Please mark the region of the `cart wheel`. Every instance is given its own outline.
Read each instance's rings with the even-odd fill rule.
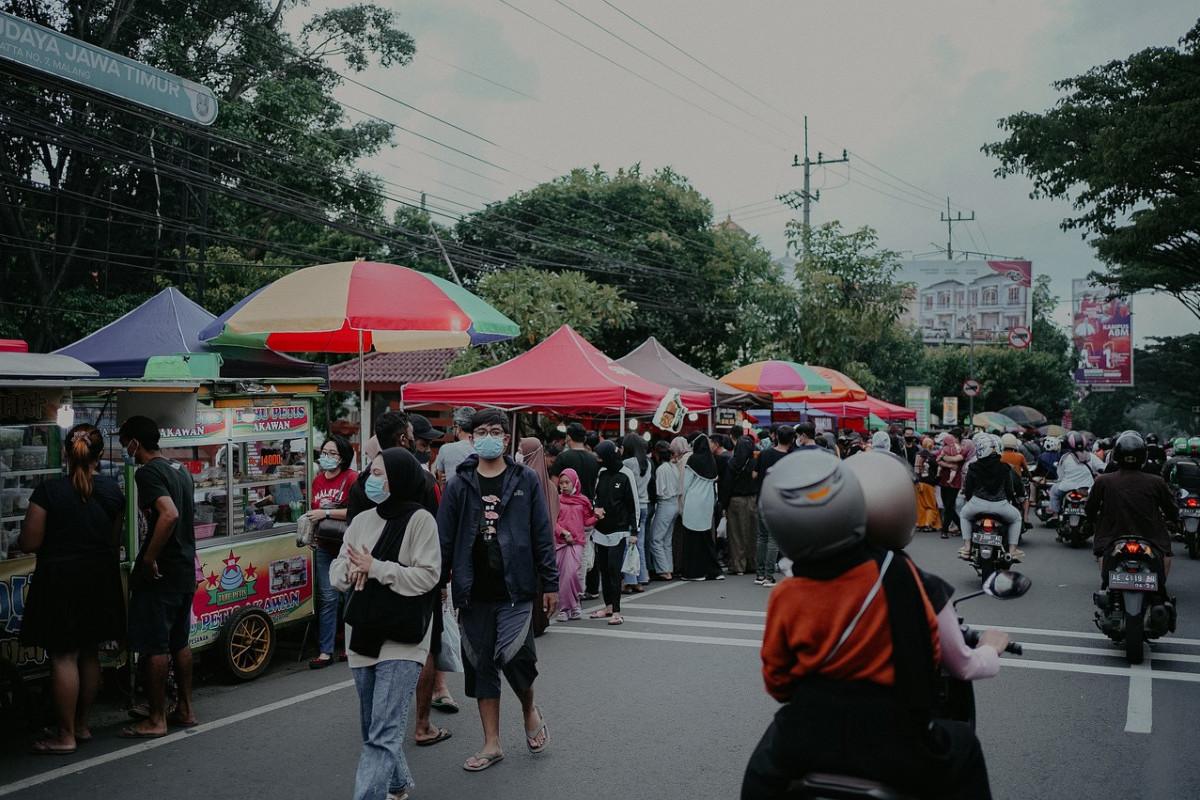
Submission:
[[[269,665],[277,640],[273,624],[269,616],[260,609],[253,607],[243,607],[234,613],[222,628],[218,644],[225,666],[233,678],[242,681],[249,681],[259,676]]]

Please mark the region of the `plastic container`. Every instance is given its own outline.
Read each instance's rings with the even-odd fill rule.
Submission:
[[[48,448],[44,445],[25,445],[18,448],[14,451],[12,469],[16,471],[36,470],[45,469],[47,464]]]
[[[14,427],[0,427],[0,449],[14,449],[19,447],[24,443],[25,429]]]
[[[196,540],[211,538],[214,534],[217,527],[217,523],[213,522],[211,523],[198,524],[194,525],[195,537]]]

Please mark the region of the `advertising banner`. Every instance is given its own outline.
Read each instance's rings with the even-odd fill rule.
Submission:
[[[225,441],[228,435],[225,412],[220,409],[197,409],[195,425],[190,428],[160,428],[160,437],[170,440],[171,446],[210,444]]]
[[[194,648],[209,644],[217,639],[222,625],[237,609],[248,605],[260,608],[270,616],[277,626],[310,615],[313,611],[313,555],[309,548],[296,548],[294,532],[289,534],[232,545],[224,543],[197,551],[203,577],[194,597],[190,643]]]
[[[238,408],[233,410],[233,435],[240,436],[251,434],[286,432],[298,432],[307,430],[309,422],[308,409],[305,404],[280,406]]]
[[[953,426],[958,424],[958,397],[943,397],[943,404],[942,425],[948,427]]]
[[[1032,323],[1032,264],[1028,261],[963,261],[930,260],[926,261],[902,261],[897,281],[911,284],[911,294],[901,322],[919,330],[926,344],[968,344],[973,337],[976,343],[1008,343],[1012,329],[1030,330]]]
[[[931,389],[927,386],[906,386],[905,391],[905,406],[916,411],[917,416],[913,424],[916,431],[925,431],[929,428],[931,405]]]
[[[1109,298],[1109,290],[1085,280],[1077,279],[1072,281],[1072,304],[1073,312],[1072,329],[1078,360],[1074,376],[1077,384],[1094,387],[1121,387],[1133,385],[1133,363],[1131,325],[1131,297]]]

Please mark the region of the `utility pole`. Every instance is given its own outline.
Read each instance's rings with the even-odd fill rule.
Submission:
[[[953,259],[952,242],[952,224],[955,222],[970,221],[975,221],[975,214],[972,210],[970,217],[964,217],[960,211],[955,218],[951,216],[950,207],[950,198],[947,196],[947,211],[941,215],[941,220],[947,223],[948,234],[946,252],[948,261]]]
[[[803,167],[803,188],[799,193],[791,192],[778,198],[794,208],[797,198],[802,205],[803,247],[803,255],[807,257],[809,248],[808,235],[810,229],[811,203],[820,200],[820,191],[811,192],[811,166],[820,166],[839,163],[845,163],[849,162],[847,150],[843,149],[841,159],[825,159],[823,153],[819,151],[816,162],[809,159],[808,140],[807,116],[804,116],[804,160],[800,161],[799,155],[794,155],[793,167]]]

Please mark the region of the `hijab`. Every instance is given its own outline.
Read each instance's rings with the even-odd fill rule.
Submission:
[[[541,441],[534,437],[524,437],[519,440],[519,450],[525,466],[533,470],[537,476],[545,496],[550,520],[556,520],[558,516],[559,493],[549,477],[546,465],[545,452]]]
[[[619,454],[615,443],[609,440],[605,440],[596,445],[595,453],[604,469],[614,472],[618,472],[623,468],[623,464]]]
[[[711,450],[710,441],[706,435],[700,434],[693,441],[691,454],[686,464],[699,476],[709,480],[715,480],[717,476],[717,466],[715,458]]]
[[[891,441],[890,437],[886,431],[877,431],[872,435],[871,446],[872,450],[881,450],[886,451],[890,450]]]
[[[592,505],[590,501],[581,491],[581,482],[577,473],[573,468],[565,468],[560,474],[559,478],[566,476],[571,482],[573,488],[570,494],[563,493],[559,495],[559,500],[561,504],[568,505],[580,505],[591,511]]]

